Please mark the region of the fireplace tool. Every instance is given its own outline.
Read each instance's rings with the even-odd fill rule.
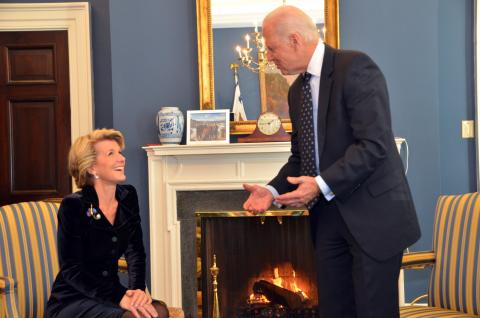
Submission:
[[[216,264],[216,254],[214,254],[213,257],[213,266],[210,268],[211,274],[213,278],[213,296],[214,294],[213,307],[212,318],[220,318],[220,314],[218,296],[218,285],[217,278],[219,271],[219,269]]]

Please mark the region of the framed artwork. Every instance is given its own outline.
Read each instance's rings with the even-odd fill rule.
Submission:
[[[188,145],[224,144],[228,144],[230,135],[229,133],[230,129],[229,125],[230,121],[230,111],[227,109],[218,109],[216,110],[191,110],[187,111],[187,132],[186,136]]]
[[[266,70],[265,75],[265,92],[267,100],[267,111],[273,112],[277,114],[280,118],[289,120],[288,91],[291,85],[299,75],[282,75],[280,71],[275,67],[274,68]]]

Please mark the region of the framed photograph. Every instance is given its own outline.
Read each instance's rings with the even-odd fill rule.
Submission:
[[[228,109],[218,109],[216,110],[191,110],[187,111],[187,132],[186,136],[188,145],[215,144],[228,144],[229,142],[230,129],[229,124],[230,120],[229,116],[230,112]]]

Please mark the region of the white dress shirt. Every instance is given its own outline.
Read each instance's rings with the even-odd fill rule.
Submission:
[[[317,175],[315,179],[322,193],[327,201],[330,201],[335,196],[329,187],[320,175],[319,163],[318,134],[318,106],[320,83],[320,78],[323,62],[325,47],[324,43],[319,39],[315,50],[311,58],[306,71],[311,74],[310,82],[313,106],[313,115],[315,139],[315,155]],[[267,184],[267,187],[275,198],[279,195],[278,191],[273,187]]]

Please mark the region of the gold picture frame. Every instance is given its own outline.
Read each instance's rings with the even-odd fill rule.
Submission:
[[[211,11],[211,0],[196,0],[197,18],[197,34],[198,56],[199,87],[200,109],[205,110],[215,109],[214,78],[214,62],[212,22]],[[337,48],[339,47],[339,13],[338,0],[324,0],[326,33],[325,34],[325,42],[331,46]],[[249,120],[247,121],[232,121],[230,124],[230,134],[234,135],[251,134],[256,127],[256,120]],[[289,119],[284,119],[282,123],[286,131],[292,131],[291,124]]]

